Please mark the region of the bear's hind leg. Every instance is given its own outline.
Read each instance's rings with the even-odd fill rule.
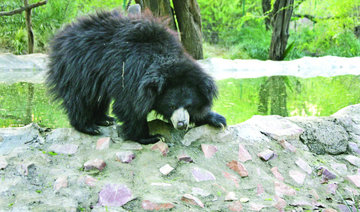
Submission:
[[[93,118],[93,108],[88,106],[85,106],[83,103],[74,101],[75,102],[69,101],[65,102],[64,100],[64,105],[67,111],[67,114],[69,118],[70,122],[71,125],[78,131],[91,135],[97,135],[101,134],[99,127],[95,125]]]
[[[94,116],[95,120],[95,124],[102,126],[109,126],[114,124],[115,123],[115,119],[114,118],[107,115],[106,114],[108,113],[111,100],[110,98],[103,99],[105,100],[99,102],[97,107],[95,110]]]

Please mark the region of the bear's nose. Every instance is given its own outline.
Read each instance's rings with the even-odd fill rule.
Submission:
[[[186,129],[187,128],[187,124],[183,121],[179,121],[178,123],[177,121],[177,129],[182,130]]]

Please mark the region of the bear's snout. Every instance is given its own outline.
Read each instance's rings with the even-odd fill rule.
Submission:
[[[182,130],[186,130],[188,129],[190,117],[188,111],[182,107],[177,109],[172,113],[172,115],[170,119],[175,129]]]

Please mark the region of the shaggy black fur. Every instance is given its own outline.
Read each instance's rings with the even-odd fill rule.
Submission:
[[[216,97],[217,91],[216,86],[212,78],[203,71],[190,56],[185,53],[179,41],[169,29],[149,15],[143,15],[139,17],[126,17],[115,11],[107,12],[103,11],[96,14],[81,18],[75,22],[64,27],[51,42],[50,60],[47,81],[50,91],[57,99],[61,100],[72,126],[79,131],[92,135],[101,134],[97,125],[111,125],[114,119],[106,115],[112,98],[114,100],[113,111],[119,121],[123,122],[122,129],[125,139],[130,139],[146,144],[158,141],[158,137],[149,135],[146,117],[150,111],[154,110],[168,119],[175,108],[186,107],[190,115],[190,121],[199,124],[209,124],[216,127],[226,126],[225,118],[220,115],[210,111],[212,100]]]

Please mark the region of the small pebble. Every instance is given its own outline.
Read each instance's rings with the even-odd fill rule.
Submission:
[[[228,192],[225,197],[225,201],[233,201],[237,200],[236,195],[234,192]]]
[[[97,170],[101,171],[105,168],[106,164],[103,160],[99,159],[92,159],[94,160],[90,160],[84,163],[84,170],[86,171],[94,169],[99,169]]]
[[[173,170],[175,169],[168,164],[167,164],[165,165],[164,166],[160,168],[160,171],[163,175],[167,175]]]
[[[116,155],[116,160],[121,162],[124,163],[129,163],[135,158],[135,154],[133,152],[129,151],[124,151],[122,152],[117,152]]]
[[[109,137],[104,137],[99,139],[98,140],[96,145],[96,149],[99,150],[109,149],[110,145],[111,138]]]
[[[204,208],[204,204],[201,201],[201,200],[196,197],[192,196],[194,195],[189,194],[185,194],[181,199],[183,201],[191,204],[201,206],[199,207]]]
[[[259,153],[258,154],[258,158],[259,156],[262,160],[266,161],[271,160],[269,159],[273,158],[274,154],[274,151],[268,149],[264,151],[263,151]]]

